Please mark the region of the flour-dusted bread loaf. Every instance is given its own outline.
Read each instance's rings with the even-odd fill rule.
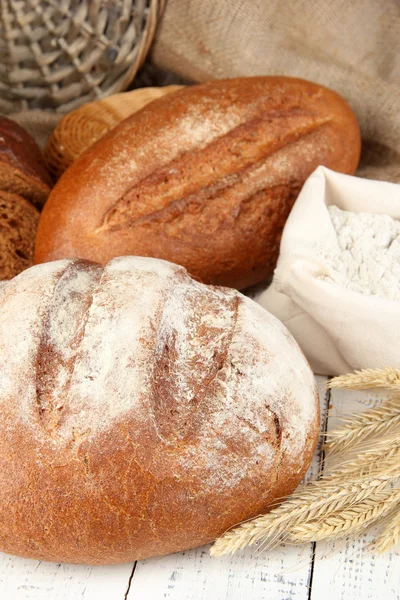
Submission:
[[[278,256],[280,236],[286,219],[305,180],[321,164],[343,173],[354,174],[360,155],[360,134],[356,119],[347,103],[333,91],[303,80],[280,77],[256,77],[217,81],[183,89],[156,100],[124,121],[83,154],[64,174],[52,192],[40,220],[35,255],[36,262],[73,257],[95,260],[103,264],[115,256],[130,254],[163,258],[182,265],[203,282],[226,285],[241,289],[258,282],[272,274]]]
[[[39,148],[34,140],[25,129],[10,119],[0,115],[0,190],[18,194],[31,202],[38,207],[42,206],[50,193],[51,185],[51,180],[45,168],[43,159]]]
[[[0,551],[52,561],[92,563],[115,563],[173,552],[209,542],[232,525],[265,511],[273,501],[291,492],[303,477],[315,448],[319,421],[317,395],[313,375],[296,343],[280,322],[251,300],[230,289],[208,287],[191,279],[183,268],[163,261],[148,258],[126,257],[113,260],[105,266],[79,260],[65,260],[33,267],[0,287]]]
[[[39,211],[29,202],[19,195],[6,192],[0,191],[0,280],[5,280],[10,279],[33,264],[34,244],[36,230],[39,218]]]

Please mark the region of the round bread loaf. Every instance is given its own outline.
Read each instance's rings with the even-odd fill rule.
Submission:
[[[39,218],[39,211],[29,202],[20,196],[16,194],[0,191],[0,280],[5,280],[10,279],[25,269],[33,265],[34,243],[36,230]]]
[[[184,266],[202,282],[232,286],[241,289],[259,282],[272,274],[278,255],[281,232],[293,204],[306,178],[321,164],[343,173],[354,174],[360,154],[360,134],[356,119],[347,103],[334,92],[304,80],[281,77],[256,77],[217,81],[183,89],[156,100],[124,121],[89,149],[65,172],[52,192],[41,217],[37,236],[35,262],[74,257],[90,259],[104,264],[113,257],[128,254],[163,258]]]
[[[272,502],[294,490],[303,476],[314,452],[319,422],[319,411],[314,378],[300,349],[282,324],[250,299],[233,290],[206,286],[192,279],[182,267],[151,258],[125,257],[112,260],[106,267],[80,260],[57,261],[31,268],[0,287],[0,403],[0,551],[59,562],[118,563],[172,552],[207,543],[233,525],[265,511]]]
[[[43,205],[49,194],[51,187],[51,180],[45,168],[43,159],[39,148],[34,140],[24,128],[6,117],[0,116],[0,190],[18,194],[39,207]]]

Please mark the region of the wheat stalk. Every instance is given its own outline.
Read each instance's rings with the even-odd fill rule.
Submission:
[[[359,451],[356,455],[344,461],[337,466],[323,474],[323,481],[330,481],[334,479],[341,479],[359,475],[367,475],[372,476],[375,474],[383,471],[393,463],[399,464],[400,458],[400,440],[398,436],[388,438],[384,438],[376,442],[374,446],[363,451]]]
[[[320,521],[307,523],[294,526],[289,533],[289,539],[294,542],[319,541],[332,537],[338,538],[363,531],[371,522],[376,522],[396,505],[400,504],[400,489],[372,494],[369,498],[353,507],[343,510],[338,514],[330,515]]]
[[[241,524],[218,539],[210,551],[213,556],[228,554],[258,542],[274,545],[283,540],[295,543],[316,541],[327,538],[336,538],[362,531],[370,524],[376,524],[388,519],[388,524],[377,544],[378,550],[385,550],[400,539],[400,489],[393,489],[393,485],[400,484],[400,396],[382,403],[379,407],[348,419],[342,428],[329,435],[327,446],[330,452],[341,452],[343,459],[340,465],[328,471],[321,473],[319,477],[304,484],[287,500],[267,514]],[[400,391],[400,371],[393,369],[375,370],[369,369],[345,376],[336,378],[332,381],[332,387],[349,387],[356,389],[379,387]]]
[[[375,389],[380,388],[396,391],[400,391],[400,370],[393,368],[386,368],[384,369],[365,369],[356,371],[353,373],[340,376],[334,378],[328,383],[328,387],[333,388],[343,388],[357,390]]]
[[[360,415],[353,415],[344,421],[342,427],[331,432],[326,436],[327,440],[325,447],[329,453],[336,453],[344,450],[352,445],[359,444],[367,438],[385,435],[400,425],[400,399],[396,397],[382,403],[379,407],[375,408]]]

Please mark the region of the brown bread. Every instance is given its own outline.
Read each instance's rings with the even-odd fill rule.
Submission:
[[[31,136],[19,125],[6,117],[0,116],[0,190],[6,191],[20,195],[39,207],[43,205],[49,194],[51,187],[51,180],[45,168],[43,159],[39,148]]]
[[[266,510],[269,505],[296,488],[310,463],[319,429],[318,399],[313,374],[293,338],[279,321],[236,290],[206,286],[191,279],[183,268],[157,259],[125,257],[112,260],[104,269],[100,265],[79,260],[58,261],[33,267],[0,286],[0,414],[0,551],[57,562],[116,563],[169,553],[209,542],[232,525]]]
[[[25,199],[20,196],[6,192],[0,191],[0,281],[10,279],[33,264],[34,245],[36,230],[39,218],[39,213],[37,209]]]
[[[355,172],[360,155],[360,135],[355,116],[345,101],[332,91],[307,81],[281,77],[254,77],[219,81],[183,89],[155,101],[123,122],[83,154],[65,173],[55,187],[41,217],[37,238],[35,260],[39,262],[68,257],[81,257],[105,263],[114,256],[132,254],[164,258],[183,265],[201,281],[243,288],[256,283],[271,275],[276,262],[282,229],[292,206],[306,178],[321,164],[338,171],[351,174]]]

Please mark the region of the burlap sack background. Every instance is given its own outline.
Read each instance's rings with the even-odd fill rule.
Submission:
[[[358,176],[400,182],[400,0],[394,0],[270,0],[168,0],[150,57],[153,65],[148,62],[137,76],[132,87],[147,85],[163,85],[184,80],[201,82],[217,78],[252,75],[282,74],[306,78],[335,89],[349,101],[359,120],[363,138],[363,151]],[[58,120],[58,116],[37,112],[12,115],[30,131],[42,146]],[[171,71],[181,78],[171,77]]]
[[[251,75],[281,74],[306,78],[335,89],[348,100],[358,117],[363,135],[363,155],[358,175],[400,182],[400,2],[395,0],[243,0],[169,0],[152,51],[152,59],[157,66],[196,81],[204,81],[216,78]]]

